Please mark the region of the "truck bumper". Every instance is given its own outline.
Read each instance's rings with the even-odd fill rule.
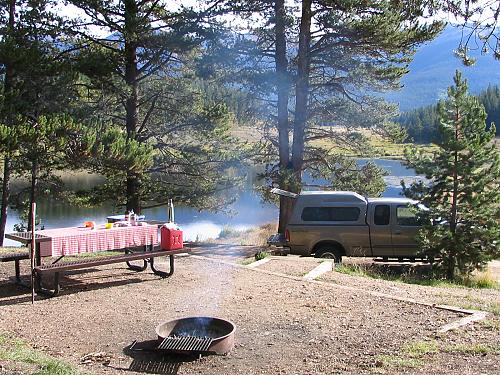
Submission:
[[[269,246],[273,246],[281,248],[281,253],[285,254],[289,254],[290,253],[290,249],[287,242],[286,243],[285,236],[282,234],[279,233],[272,235],[268,238],[267,243]]]

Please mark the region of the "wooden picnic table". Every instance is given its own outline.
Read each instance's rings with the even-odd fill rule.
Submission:
[[[35,289],[37,293],[52,296],[56,295],[60,292],[59,278],[60,274],[66,271],[85,268],[114,263],[125,262],[129,269],[136,271],[144,271],[149,264],[154,273],[163,278],[171,276],[174,271],[174,255],[185,251],[184,249],[176,250],[168,250],[154,249],[158,242],[158,226],[144,223],[142,225],[134,226],[113,227],[108,229],[101,225],[95,229],[75,227],[41,230],[35,232],[35,266],[34,270],[35,282]],[[109,256],[100,256],[67,262],[58,262],[65,256],[72,256],[85,253],[95,253],[112,250],[123,250],[124,254]],[[27,245],[31,243],[31,233],[26,232],[8,233],[5,237]],[[154,257],[168,256],[170,268],[167,272],[157,269],[154,264]],[[54,280],[53,287],[48,289],[42,286],[42,277],[46,274],[54,274]],[[30,255],[16,258],[16,281],[20,282],[19,267],[19,259],[28,259]],[[55,261],[50,264],[43,265],[41,259],[45,257],[58,257]],[[130,263],[138,260],[144,261],[141,266]]]

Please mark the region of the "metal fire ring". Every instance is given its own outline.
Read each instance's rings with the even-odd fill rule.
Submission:
[[[227,354],[234,346],[234,334],[236,327],[232,322],[220,318],[201,316],[203,317],[189,317],[177,319],[161,323],[156,328],[156,332],[160,344],[168,337],[176,338],[181,337],[190,337],[211,339],[210,344],[206,350],[195,350],[193,351],[221,354]],[[188,352],[192,350],[184,348],[172,349],[172,351],[181,352]]]

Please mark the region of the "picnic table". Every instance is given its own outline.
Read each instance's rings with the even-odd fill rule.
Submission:
[[[163,278],[171,276],[174,271],[174,254],[186,251],[182,249],[176,250],[168,250],[154,249],[158,242],[158,226],[145,223],[135,226],[114,226],[110,229],[100,225],[96,229],[80,227],[59,228],[35,231],[35,266],[34,270],[35,282],[35,291],[39,294],[54,296],[58,294],[60,290],[59,280],[60,274],[66,271],[122,262],[126,263],[129,269],[136,271],[144,271],[149,264],[154,273]],[[60,262],[65,256],[76,256],[80,254],[101,252],[113,250],[123,250],[124,254],[108,256],[87,257],[76,261]],[[7,233],[5,237],[27,245],[31,243],[31,233],[27,232]],[[167,272],[155,268],[154,258],[160,256],[168,256],[170,268]],[[52,288],[46,288],[42,282],[42,276],[48,274],[54,274],[54,280]],[[16,261],[16,281],[20,283],[19,266],[19,259],[29,259],[29,254],[20,255],[10,260]],[[42,258],[57,257],[51,264],[42,264]],[[143,261],[143,265],[137,265],[130,262]]]

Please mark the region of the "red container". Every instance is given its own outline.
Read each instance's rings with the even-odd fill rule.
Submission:
[[[164,226],[160,229],[161,239],[161,250],[174,250],[183,248],[183,233],[181,230],[171,229]]]

